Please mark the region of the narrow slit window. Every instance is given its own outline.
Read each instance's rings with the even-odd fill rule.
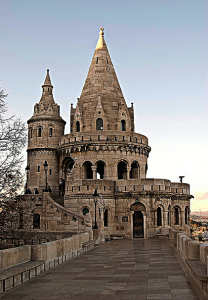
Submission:
[[[50,168],[49,172],[50,176],[52,174],[52,170]]]
[[[98,62],[99,58],[97,56],[96,64],[98,64]]]
[[[53,129],[51,128],[49,128],[49,137],[52,137],[53,135]]]
[[[40,172],[40,166],[38,166],[38,172]]]
[[[107,65],[108,63],[108,58],[106,57]]]
[[[34,137],[33,136],[33,130],[34,129],[30,128],[30,138]]]
[[[42,135],[42,128],[40,126],[38,129],[38,137],[41,137]]]

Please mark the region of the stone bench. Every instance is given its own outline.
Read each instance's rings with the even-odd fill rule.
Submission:
[[[208,288],[208,284],[207,267],[205,263],[204,263],[199,259],[186,259],[185,261],[188,267],[189,268],[192,275],[203,291],[207,294]]]
[[[0,293],[1,293],[30,279],[39,275],[40,275],[40,273],[44,271],[44,265],[45,261],[44,260],[41,260],[37,261],[31,261],[23,263],[10,267],[6,269],[0,270]]]
[[[95,241],[93,240],[89,240],[91,241],[85,242],[82,244],[83,251],[84,253],[88,251],[93,249],[95,245]]]

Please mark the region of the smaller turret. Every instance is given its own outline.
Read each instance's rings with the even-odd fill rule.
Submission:
[[[58,163],[57,150],[59,143],[59,141],[64,134],[64,130],[66,122],[61,118],[60,113],[60,107],[55,102],[53,96],[53,88],[49,74],[49,70],[47,70],[46,78],[42,87],[42,95],[39,103],[35,103],[33,116],[28,120],[28,163],[30,166],[30,172],[28,178],[28,186],[32,191],[35,187],[41,190],[45,187],[44,175],[44,171],[43,164],[46,159],[49,166],[48,182],[50,186],[53,191],[58,189]]]

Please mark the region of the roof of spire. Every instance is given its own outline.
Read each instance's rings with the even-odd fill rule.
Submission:
[[[98,99],[98,95],[100,95],[100,100],[108,121],[110,125],[115,127],[115,122],[120,119],[119,114],[119,108],[123,107],[123,111],[126,111],[126,115],[129,115],[128,111],[120,85],[118,81],[114,67],[110,57],[106,43],[104,37],[104,28],[100,27],[99,37],[93,57],[91,63],[84,86],[82,90],[80,98],[78,102],[79,106],[83,108],[83,121],[85,126],[85,130],[89,130],[87,124],[93,122],[92,117],[97,106]]]
[[[47,72],[44,84],[43,86],[47,85],[48,86],[52,86],[50,77],[49,73],[49,69],[47,69]]]

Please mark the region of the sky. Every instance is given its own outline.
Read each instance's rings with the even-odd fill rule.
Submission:
[[[208,0],[108,0],[102,1],[90,0],[86,1],[82,0],[0,0],[0,86],[8,95],[8,114],[14,114],[26,122],[32,116],[34,104],[40,101],[41,93],[41,88],[46,75],[46,69],[50,69],[51,80],[54,87],[54,99],[61,107],[61,116],[68,122],[65,133],[69,133],[70,103],[76,104],[76,99],[80,96],[96,45],[100,27],[104,26],[105,38],[126,102],[129,107],[133,101],[135,112],[135,131],[147,136],[152,149],[148,161],[148,178],[161,178],[168,179],[174,182],[179,182],[179,175],[185,176],[184,182],[189,183],[191,187],[191,193],[195,198],[191,202],[192,211],[199,210],[208,211],[208,41]],[[26,149],[23,153],[26,158]]]

